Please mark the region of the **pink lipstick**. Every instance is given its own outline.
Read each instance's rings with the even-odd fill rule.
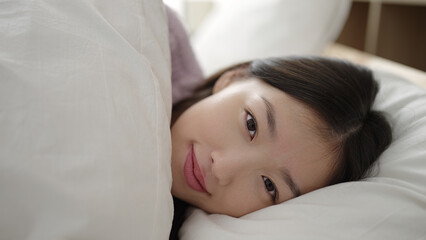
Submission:
[[[187,155],[186,160],[184,166],[184,173],[185,179],[188,185],[193,189],[200,192],[207,193],[208,193],[206,189],[204,178],[202,174],[202,172],[199,165],[198,164],[194,151],[193,145],[192,145]]]

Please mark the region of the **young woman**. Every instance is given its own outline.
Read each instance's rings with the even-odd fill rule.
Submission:
[[[382,114],[371,109],[379,88],[370,70],[342,61],[317,57],[294,57],[261,59],[236,65],[220,72],[209,79],[190,96],[174,105],[171,130],[172,138],[172,193],[175,198],[175,217],[170,239],[177,238],[178,229],[182,223],[185,208],[188,204],[200,208],[209,213],[216,213],[239,217],[251,212],[273,205],[326,186],[342,182],[359,180],[367,174],[371,166],[390,143],[392,138],[390,126]]]
[[[192,96],[176,104],[173,111],[172,136],[172,192],[173,196],[210,213],[218,213],[238,217],[268,206],[280,203],[308,192],[330,185],[342,182],[358,180],[365,176],[371,166],[392,141],[391,128],[382,114],[371,109],[378,87],[369,70],[341,61],[317,57],[315,58],[274,58],[258,60],[238,65],[220,72],[196,90]]]

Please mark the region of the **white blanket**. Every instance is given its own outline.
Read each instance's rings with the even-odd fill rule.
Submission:
[[[7,0],[0,2],[0,239],[10,240],[17,239],[115,239],[168,239],[173,213],[172,199],[170,194],[171,180],[170,160],[171,148],[169,125],[171,109],[170,58],[167,25],[162,2],[150,0],[74,0],[66,1],[44,0]]]

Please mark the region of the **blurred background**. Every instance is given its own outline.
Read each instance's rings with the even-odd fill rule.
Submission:
[[[426,0],[384,0],[380,1],[368,0],[353,0],[350,12],[344,27],[336,42],[338,42],[372,54],[404,64],[421,70],[426,71]]]
[[[241,48],[242,53],[249,51],[242,46],[229,44],[233,39],[225,41],[221,38],[228,38],[232,28],[235,32],[236,42],[243,42],[244,37],[249,41],[256,37],[253,32],[249,36],[244,26],[258,22],[260,26],[255,26],[250,29],[258,28],[258,37],[270,37],[264,28],[272,29],[271,25],[277,31],[285,31],[288,35],[272,36],[276,38],[281,37],[283,45],[287,45],[288,49],[278,50],[276,54],[303,54],[318,53],[329,44],[339,44],[369,54],[381,57],[426,72],[426,0],[329,0],[187,0],[163,0],[180,15],[190,34],[197,54],[203,64],[208,67],[212,64],[209,60],[218,62],[219,58],[202,50],[210,45],[210,48],[215,48],[213,43],[222,44],[215,49],[221,57],[225,53],[220,53],[220,49],[223,45],[226,51],[236,49],[235,54],[240,54],[237,49]],[[300,29],[308,26],[312,28],[305,30],[313,32],[320,28],[326,39],[320,39],[318,33],[311,36]],[[205,71],[209,73],[221,66],[216,66]],[[218,24],[229,31],[217,30]],[[266,22],[265,17],[269,14],[270,22]],[[300,47],[293,43],[298,39]],[[202,59],[206,53],[209,59]],[[311,39],[312,43],[308,43],[307,39]],[[289,39],[290,34],[295,39]],[[286,19],[285,15],[292,15]],[[253,40],[251,44],[259,42]],[[264,44],[271,44],[271,42],[264,42]],[[313,47],[314,41],[318,45]],[[259,15],[264,16],[257,20]],[[291,26],[295,27],[292,31]]]

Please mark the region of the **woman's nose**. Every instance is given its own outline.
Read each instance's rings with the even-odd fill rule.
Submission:
[[[211,152],[212,169],[212,173],[218,181],[219,185],[225,186],[231,183],[235,179],[239,177],[244,174],[250,173],[250,167],[253,166],[253,161],[252,161],[242,154],[236,154],[221,152]]]

